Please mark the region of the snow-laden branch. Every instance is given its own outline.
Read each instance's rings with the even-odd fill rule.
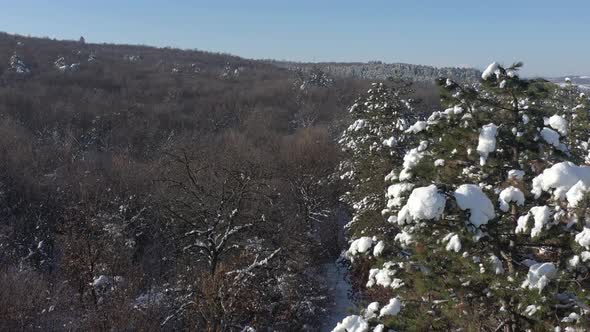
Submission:
[[[174,318],[183,312],[187,306],[197,304],[193,301],[190,301],[183,304],[173,313],[165,318],[162,322],[160,326],[163,327],[172,319]]]
[[[258,268],[265,266],[282,250],[282,248],[278,248],[265,258],[261,260],[258,259],[260,255],[257,255],[252,264],[245,268],[228,272],[227,274],[229,275],[238,274],[234,278],[234,285],[245,276],[254,276],[253,271]]]

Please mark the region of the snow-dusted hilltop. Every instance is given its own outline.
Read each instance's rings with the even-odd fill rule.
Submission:
[[[482,73],[480,83],[465,86],[451,79],[439,79],[444,110],[434,112],[425,118],[416,117],[406,91],[377,84],[351,107],[352,124],[344,133],[340,142],[348,157],[341,165],[341,175],[353,188],[344,196],[355,212],[349,227],[351,238],[349,250],[343,255],[351,261],[358,289],[364,295],[360,312],[344,318],[333,330],[358,332],[396,330],[585,331],[590,321],[590,281],[590,166],[590,98],[569,80],[561,87],[543,80],[522,80],[518,75],[519,63],[507,68],[494,62]]]
[[[548,79],[552,82],[559,84],[563,86],[570,82],[575,85],[576,85],[581,89],[585,91],[590,91],[590,76],[586,75],[571,75],[573,76],[568,76],[553,78]]]
[[[44,73],[59,71],[66,73],[79,72],[83,73],[92,68],[100,68],[106,66],[116,66],[123,71],[132,68],[150,71],[154,69],[164,73],[173,74],[182,74],[179,76],[194,76],[198,74],[208,76],[214,76],[232,79],[247,73],[246,77],[258,75],[252,71],[262,71],[285,72],[285,74],[294,75],[280,68],[261,61],[247,59],[232,55],[194,50],[185,50],[170,48],[159,48],[137,45],[94,44],[76,40],[62,41],[8,34],[0,32],[0,75],[5,72],[23,74],[28,73],[34,76]]]

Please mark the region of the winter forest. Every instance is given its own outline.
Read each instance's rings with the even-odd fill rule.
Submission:
[[[88,43],[84,40],[59,40],[0,33],[0,331],[227,331],[244,332],[291,331],[376,332],[397,331],[586,331],[590,326],[590,102],[588,87],[569,78],[558,82],[521,76],[524,63],[492,63],[482,71],[470,68],[443,68],[395,63],[303,63],[248,59],[221,53],[142,46]]]

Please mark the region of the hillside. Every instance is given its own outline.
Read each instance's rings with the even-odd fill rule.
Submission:
[[[273,67],[258,61],[249,60],[226,54],[192,50],[184,50],[169,48],[159,48],[137,45],[87,44],[83,41],[60,41],[47,38],[38,38],[0,33],[0,55],[3,60],[11,57],[14,53],[23,58],[33,73],[41,73],[53,69],[56,61],[62,56],[67,63],[76,63],[83,64],[99,59],[105,63],[125,65],[133,62],[138,70],[151,70],[160,72],[191,73],[205,72],[206,74],[217,73],[222,74],[231,68],[232,72],[236,70],[273,70]],[[3,73],[6,69],[8,61],[1,61],[0,66]]]
[[[5,93],[10,93],[11,104],[20,108],[1,106],[18,119],[39,111],[42,118],[56,112],[63,112],[63,107],[52,108],[53,103],[66,103],[64,107],[94,116],[114,115],[132,121],[137,117],[157,128],[153,135],[176,136],[198,130],[200,135],[234,127],[260,112],[272,112],[265,116],[265,121],[283,117],[282,129],[285,133],[292,132],[303,115],[300,105],[306,103],[306,110],[315,123],[330,123],[354,94],[349,93],[368,83],[357,80],[337,80],[329,90],[311,86],[305,91],[299,90],[301,78],[286,70],[258,61],[249,60],[225,54],[142,46],[99,44],[87,44],[76,41],[64,41],[0,34],[0,86]],[[52,112],[41,111],[32,99],[36,99]],[[133,137],[136,127],[125,131],[125,137]],[[43,127],[56,126],[49,118],[44,120]]]
[[[336,216],[341,185],[329,179],[338,162],[338,149],[334,140],[346,120],[346,108],[370,83],[359,80],[338,78],[327,87],[315,85],[309,78],[272,65],[223,54],[141,46],[97,44],[0,34],[0,235],[0,330],[108,330],[112,328],[135,330],[241,330],[250,325],[286,330],[285,324],[297,328],[321,319],[329,300],[322,264],[335,258],[343,244],[336,239]]]

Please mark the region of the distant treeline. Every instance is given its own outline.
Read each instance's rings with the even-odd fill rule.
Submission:
[[[314,63],[283,62],[281,61],[268,61],[275,65],[297,71],[311,71],[315,69],[319,69],[325,72],[329,75],[337,77],[346,77],[367,80],[384,80],[391,77],[410,80],[417,82],[434,82],[437,78],[444,77],[448,77],[455,80],[465,82],[477,82],[481,75],[479,70],[471,68],[445,67],[439,68],[430,66],[399,63],[385,63],[378,61],[374,61],[366,63],[340,63],[336,62]]]

